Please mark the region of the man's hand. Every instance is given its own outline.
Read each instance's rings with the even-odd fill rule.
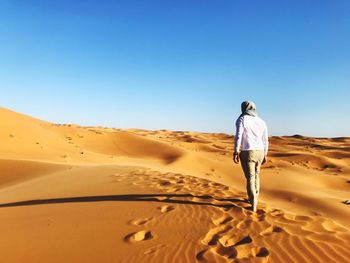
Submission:
[[[234,163],[238,164],[239,162],[239,153],[236,153],[236,151],[233,155],[233,159]]]
[[[265,154],[263,161],[262,160],[262,165],[266,163],[267,161],[267,156]]]

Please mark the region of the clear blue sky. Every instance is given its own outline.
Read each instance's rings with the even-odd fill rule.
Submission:
[[[300,134],[314,136],[350,136],[350,0],[288,0],[265,1],[227,0],[127,1],[86,0],[82,1],[61,1],[0,0],[0,106],[53,122],[153,129],[186,130],[233,133],[234,122],[240,112],[240,103],[247,99],[255,101],[260,115],[268,124],[271,135]]]

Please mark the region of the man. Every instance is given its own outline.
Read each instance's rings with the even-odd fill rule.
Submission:
[[[246,189],[247,188],[248,199],[252,207],[252,211],[256,212],[260,185],[259,174],[261,165],[267,162],[268,142],[268,134],[267,127],[264,121],[257,116],[255,103],[249,101],[244,101],[241,105],[241,109],[242,113],[236,121],[236,131],[233,159],[233,160],[237,165],[241,160],[241,165],[247,181]]]

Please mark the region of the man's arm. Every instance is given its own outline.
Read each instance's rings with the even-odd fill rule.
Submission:
[[[268,130],[266,124],[265,125],[265,130],[264,128],[263,138],[264,152],[265,156],[263,161],[262,164],[266,163],[267,161],[267,157],[269,145],[268,136]]]
[[[234,148],[233,161],[238,164],[239,162],[239,156],[240,148],[242,140],[243,130],[243,117],[241,117],[237,119],[236,124],[236,132],[234,140]]]

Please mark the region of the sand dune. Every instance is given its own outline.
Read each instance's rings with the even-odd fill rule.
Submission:
[[[350,207],[343,202],[349,199],[350,177],[350,138],[313,138],[298,136],[271,137],[270,159],[261,172],[261,200],[256,214],[249,211],[245,193],[245,182],[240,167],[232,163],[232,135],[178,131],[130,129],[126,130],[98,127],[83,127],[76,125],[60,125],[43,121],[2,108],[0,112],[0,232],[0,262],[220,262],[350,262]]]

